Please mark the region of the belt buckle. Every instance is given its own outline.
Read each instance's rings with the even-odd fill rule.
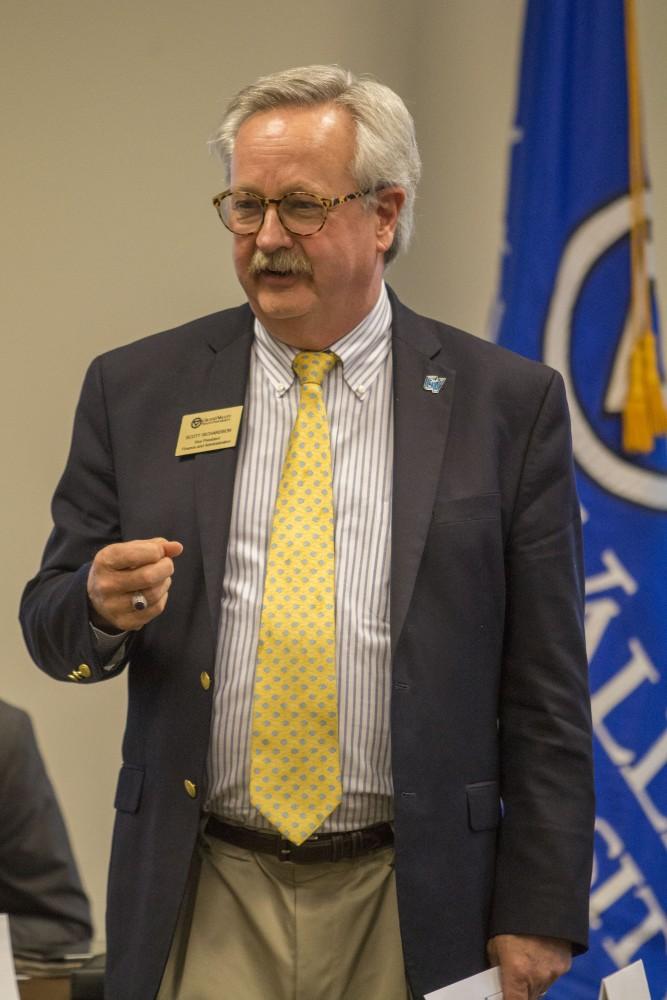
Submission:
[[[302,847],[309,843],[315,842],[320,839],[320,835],[316,834],[312,834],[302,845],[296,845],[287,839],[281,836],[278,843],[277,856],[279,861],[284,862],[292,861],[292,853],[300,847]]]
[[[294,846],[291,841],[287,840],[286,838],[280,837],[278,844],[277,857],[280,862],[287,862],[291,861],[292,850]]]

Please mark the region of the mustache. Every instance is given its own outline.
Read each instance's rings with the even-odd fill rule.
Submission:
[[[306,257],[297,249],[280,248],[268,255],[259,249],[255,250],[248,266],[249,274],[258,275],[265,271],[271,271],[286,274],[295,274],[312,275],[312,266]]]

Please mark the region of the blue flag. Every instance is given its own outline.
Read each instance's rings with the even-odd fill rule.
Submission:
[[[584,521],[587,587],[586,623],[595,738],[597,813],[594,867],[590,901],[591,948],[548,993],[555,1000],[597,1000],[601,978],[641,958],[654,1000],[667,998],[667,448],[659,432],[641,454],[628,453],[623,434],[623,412],[633,395],[633,348],[637,342],[635,238],[648,242],[647,226],[636,228],[638,200],[648,214],[644,172],[638,192],[629,137],[635,109],[628,95],[629,70],[633,71],[630,47],[632,7],[621,0],[528,0],[527,5],[500,294],[497,306],[498,340],[505,346],[557,368],[565,378],[571,414],[578,483]],[[662,365],[649,247],[645,257],[645,324],[652,326],[653,367]]]

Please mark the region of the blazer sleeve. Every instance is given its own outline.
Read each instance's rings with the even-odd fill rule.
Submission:
[[[506,549],[507,606],[499,717],[501,787],[504,815],[500,828],[490,934],[507,933],[537,934],[569,939],[577,952],[586,949],[588,934],[588,896],[592,860],[594,813],[590,703],[584,629],[584,588],[580,513],[575,487],[568,412],[562,378],[554,372],[545,391],[526,449]]]
[[[53,529],[47,542],[39,572],[27,585],[21,599],[20,620],[28,650],[37,666],[57,679],[91,682],[108,678],[120,672],[127,663],[134,636],[129,637],[120,660],[106,663],[95,642],[89,623],[87,580],[91,563],[98,549],[121,539],[119,508],[103,381],[103,358],[97,358],[91,365],[86,375],[76,413],[69,457],[52,502]]]

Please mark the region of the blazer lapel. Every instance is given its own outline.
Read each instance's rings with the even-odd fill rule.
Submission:
[[[195,495],[203,566],[212,625],[217,635],[222,585],[227,550],[238,449],[238,442],[236,447],[195,455]],[[249,309],[243,309],[238,312],[231,329],[223,335],[210,338],[211,361],[204,377],[197,406],[202,411],[224,408],[244,404],[253,334],[252,315]]]
[[[444,365],[441,342],[434,334],[428,321],[410,312],[392,296],[393,326],[394,411],[394,462],[392,518],[391,606],[390,618],[392,656],[395,651],[406,617],[432,516],[432,511],[443,460],[453,402],[455,371]],[[435,392],[424,388],[425,379],[431,375],[446,379],[439,391]]]

